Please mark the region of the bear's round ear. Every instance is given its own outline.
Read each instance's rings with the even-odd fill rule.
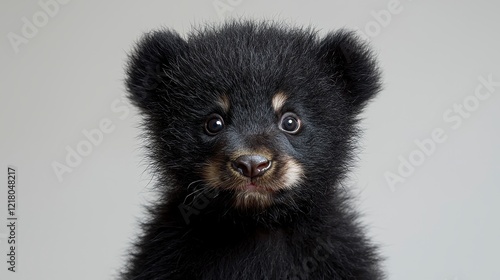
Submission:
[[[181,54],[186,48],[187,43],[176,32],[167,30],[160,30],[145,34],[140,40],[129,56],[126,73],[126,87],[130,94],[129,97],[137,107],[148,109],[157,102],[159,95],[165,94],[166,85],[174,84],[173,77],[169,74],[176,64]]]
[[[319,56],[326,66],[327,70],[336,84],[338,84],[343,92],[344,97],[351,106],[355,113],[359,112],[366,104],[381,88],[380,81],[380,74],[373,54],[370,50],[366,43],[361,42],[360,38],[353,31],[339,30],[339,31],[327,34],[325,38],[321,40],[319,47]]]

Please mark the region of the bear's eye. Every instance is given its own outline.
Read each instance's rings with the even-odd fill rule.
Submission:
[[[222,117],[220,115],[216,114],[213,114],[208,117],[206,122],[205,123],[205,128],[206,132],[210,135],[214,135],[218,133],[223,130],[224,126],[224,122]]]
[[[297,115],[294,114],[289,112],[284,114],[281,119],[279,127],[281,130],[291,134],[294,134],[298,132],[301,126],[301,122]]]

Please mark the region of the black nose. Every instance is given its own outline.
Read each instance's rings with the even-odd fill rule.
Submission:
[[[243,175],[250,178],[255,177],[261,176],[269,169],[271,165],[271,161],[265,157],[260,155],[242,155],[232,162],[232,167]]]

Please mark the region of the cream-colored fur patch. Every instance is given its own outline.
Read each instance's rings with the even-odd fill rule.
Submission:
[[[285,165],[284,180],[284,188],[286,188],[290,189],[301,181],[304,176],[303,170],[302,167],[295,159],[291,158],[287,158]]]
[[[272,104],[274,111],[278,113],[281,110],[285,103],[287,99],[287,97],[283,92],[279,92],[275,94],[272,100]]]
[[[229,112],[230,107],[230,103],[229,99],[226,95],[222,95],[218,100],[218,102],[217,102],[221,108],[222,108],[225,113]]]

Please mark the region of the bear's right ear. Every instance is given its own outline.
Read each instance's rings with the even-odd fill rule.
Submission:
[[[186,49],[187,43],[176,32],[167,30],[161,30],[148,33],[143,36],[129,56],[126,73],[126,87],[130,94],[129,97],[136,106],[144,109],[148,109],[157,102],[160,95],[165,94],[166,84],[172,84],[171,76],[168,74],[177,61],[180,54]]]
[[[365,42],[364,44],[354,32],[344,30],[340,30],[336,32],[330,33],[320,42],[319,51],[319,55],[321,59],[325,64],[326,68],[335,84],[339,85],[343,97],[350,106],[353,113],[358,113],[370,99],[374,97],[381,87],[380,82],[380,74],[373,54]]]

